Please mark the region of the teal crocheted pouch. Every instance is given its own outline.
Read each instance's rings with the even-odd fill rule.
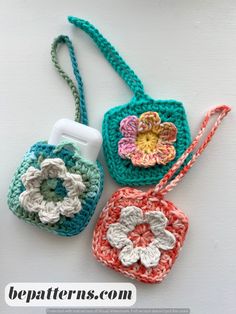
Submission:
[[[21,164],[15,174],[9,189],[8,198],[9,207],[14,214],[25,221],[43,229],[61,236],[72,236],[81,232],[88,224],[95,209],[103,188],[103,182],[104,176],[102,167],[98,161],[94,162],[89,160],[82,155],[78,146],[74,142],[68,141],[61,142],[57,146],[48,144],[47,141],[34,144],[25,155]],[[84,99],[82,81],[78,70],[73,48],[69,39],[65,36],[59,36],[54,42],[52,46],[52,59],[61,76],[64,78],[72,90],[76,105],[76,121],[86,125],[88,123]],[[75,75],[78,85],[78,90],[76,86],[59,66],[56,55],[56,49],[59,43],[65,43],[68,47]]]
[[[134,96],[130,102],[124,105],[118,106],[110,110],[105,114],[102,127],[104,152],[109,171],[114,180],[121,185],[136,186],[155,184],[164,176],[189,145],[191,140],[190,133],[185,111],[182,103],[174,100],[155,100],[145,94],[143,85],[141,81],[134,72],[125,62],[114,48],[100,33],[96,28],[87,21],[73,17],[68,17],[69,23],[70,22],[84,31],[92,38],[105,57],[133,92]]]

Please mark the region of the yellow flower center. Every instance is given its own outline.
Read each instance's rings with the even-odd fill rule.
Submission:
[[[138,134],[136,140],[136,144],[138,148],[146,153],[151,153],[155,151],[157,146],[158,140],[158,135],[151,131],[149,131],[147,132]]]

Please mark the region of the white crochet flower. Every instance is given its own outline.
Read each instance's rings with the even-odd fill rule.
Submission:
[[[143,265],[147,268],[157,266],[161,253],[159,249],[166,250],[173,249],[175,245],[176,241],[175,237],[172,233],[165,229],[168,221],[164,214],[160,211],[151,211],[143,213],[141,209],[135,206],[129,206],[122,209],[121,212],[119,222],[110,225],[106,236],[111,246],[121,250],[119,254],[119,259],[124,266],[130,266],[140,260]]]
[[[42,223],[46,223],[53,224],[60,220],[60,215],[68,217],[73,217],[73,215],[81,210],[81,203],[78,197],[85,189],[85,185],[83,184],[81,175],[68,172],[62,159],[58,158],[48,158],[43,161],[40,166],[40,170],[31,166],[21,177],[23,184],[26,190],[20,194],[19,199],[21,205],[26,211],[38,213],[40,219]],[[43,181],[49,179],[53,179],[56,178],[61,179],[66,190],[67,194],[62,201],[47,201],[41,193],[40,187]]]

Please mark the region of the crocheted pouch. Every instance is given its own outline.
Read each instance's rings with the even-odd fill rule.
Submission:
[[[99,162],[93,162],[82,156],[77,145],[69,141],[63,142],[57,146],[48,144],[46,141],[34,144],[25,155],[21,164],[15,174],[9,189],[8,198],[8,203],[11,210],[15,215],[27,222],[53,233],[63,236],[72,236],[81,232],[86,226],[90,220],[101,194],[103,187],[103,170]],[[54,42],[52,46],[52,59],[56,67],[60,74],[66,81],[72,90],[76,105],[76,114],[75,121],[85,124],[88,122],[83,93],[83,88],[75,57],[73,48],[69,39],[65,36],[59,36]],[[76,86],[60,67],[57,60],[56,50],[59,43],[65,43],[69,51],[73,67],[74,73],[78,83],[78,91]]]
[[[172,167],[155,188],[153,188],[146,192],[132,188],[122,188],[115,192],[107,203],[100,216],[97,222],[94,233],[92,246],[95,257],[101,262],[107,266],[127,276],[145,283],[160,283],[171,269],[182,247],[188,228],[189,223],[187,216],[172,203],[164,198],[165,194],[171,190],[179,182],[192,166],[205,148],[211,139],[222,120],[231,109],[226,106],[219,106],[207,113],[205,118],[202,123],[200,130],[190,146]],[[219,115],[211,130],[199,148],[195,149],[205,131],[210,119],[216,113]],[[194,149],[195,152],[185,167],[179,173],[174,179],[174,175],[189,155]]]
[[[183,153],[189,145],[191,140],[189,128],[184,108],[181,102],[173,100],[155,100],[146,95],[141,81],[130,67],[125,62],[114,48],[99,32],[96,28],[87,21],[73,17],[68,17],[70,22],[84,31],[92,38],[108,61],[130,88],[134,95],[132,99],[129,103],[114,108],[110,110],[105,114],[102,128],[104,152],[109,171],[114,180],[122,185],[137,186],[155,184],[165,175],[175,162]]]

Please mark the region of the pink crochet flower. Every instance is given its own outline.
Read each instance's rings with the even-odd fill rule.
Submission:
[[[118,152],[121,157],[125,159],[131,159],[131,161],[134,166],[147,167],[153,166],[156,164],[160,164],[164,165],[174,159],[176,152],[173,144],[176,140],[177,130],[176,126],[170,122],[161,123],[161,120],[157,112],[145,112],[139,118],[133,115],[123,119],[120,124],[120,131],[124,137],[118,142]]]

